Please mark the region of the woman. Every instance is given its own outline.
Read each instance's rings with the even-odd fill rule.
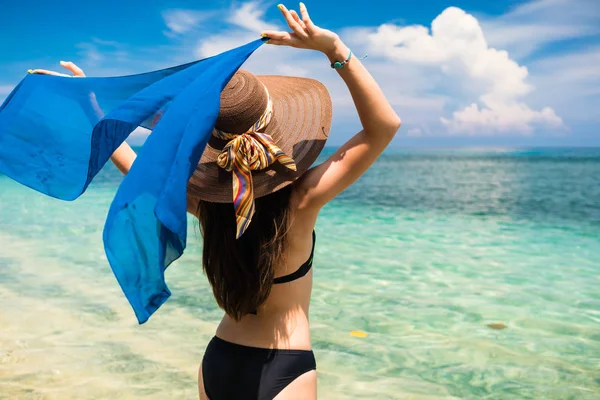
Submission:
[[[369,73],[334,32],[319,28],[310,20],[306,7],[300,2],[300,15],[278,5],[292,32],[263,31],[270,44],[316,50],[325,54],[349,88],[364,129],[339,148],[324,164],[308,169],[324,146],[331,120],[331,102],[325,88],[317,81],[301,78],[257,77],[245,71],[238,71],[221,94],[221,108],[215,131],[189,184],[188,195],[188,211],[198,217],[204,237],[203,266],[217,301],[226,313],[206,350],[199,372],[200,399],[315,399],[317,383],[316,365],[311,346],[308,315],[312,284],[312,259],[315,242],[314,228],[320,209],[364,173],[388,145],[400,127],[400,120]],[[136,155],[125,143],[112,156],[112,160],[123,173],[127,173]],[[72,63],[61,63],[76,76],[84,76],[82,71]],[[55,74],[51,71],[37,70],[33,72]]]

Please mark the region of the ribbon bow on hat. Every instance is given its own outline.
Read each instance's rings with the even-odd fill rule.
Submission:
[[[230,134],[214,128],[213,135],[218,138],[229,141],[217,158],[217,164],[228,172],[232,172],[233,198],[236,220],[236,238],[240,238],[248,227],[255,212],[252,172],[267,168],[277,160],[283,165],[291,170],[296,172],[296,165],[293,159],[284,153],[275,143],[271,136],[261,132],[270,122],[273,112],[272,99],[268,95],[268,103],[264,113],[252,127],[242,134]]]

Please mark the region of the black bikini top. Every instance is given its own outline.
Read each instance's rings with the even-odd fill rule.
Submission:
[[[290,274],[275,278],[273,283],[276,284],[287,283],[298,279],[304,276],[309,272],[312,267],[313,258],[316,238],[316,234],[313,229],[312,239],[313,243],[312,244],[312,248],[311,253],[308,260],[303,264],[297,270]]]
[[[308,260],[303,264],[297,270],[290,274],[275,278],[274,280],[274,284],[288,283],[303,277],[309,272],[312,267],[313,258],[316,239],[316,234],[314,230],[313,231],[312,239],[313,241],[311,253]],[[256,315],[257,313],[255,310],[254,312],[248,312],[253,315]]]

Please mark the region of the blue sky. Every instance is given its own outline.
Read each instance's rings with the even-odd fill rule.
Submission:
[[[400,133],[393,143],[398,146],[600,146],[600,1],[582,0],[408,1],[306,1],[313,20],[319,25],[337,31],[357,55],[370,54],[364,62],[374,75],[404,122]],[[221,52],[254,39],[262,28],[285,28],[273,1],[125,1],[107,0],[100,2],[65,1],[54,3],[36,0],[24,2],[9,1],[3,3],[0,17],[0,101],[4,98],[31,67],[57,69],[59,60],[74,60],[88,75],[105,76],[134,73],[175,65]],[[322,55],[306,51],[263,46],[244,67],[256,73],[308,76],[321,80],[328,86],[334,100],[334,121],[330,143],[337,146],[361,128],[345,88]],[[297,8],[297,3],[286,2],[287,8]]]

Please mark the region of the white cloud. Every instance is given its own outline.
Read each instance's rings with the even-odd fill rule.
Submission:
[[[242,68],[249,70],[256,74],[277,74],[295,76],[307,76],[313,73],[319,66],[328,65],[324,62],[315,65],[315,54],[311,54],[307,51],[276,46],[263,45],[244,65]],[[204,58],[212,56],[242,45],[258,38],[257,34],[247,31],[237,31],[219,35],[215,35],[205,38],[198,43],[196,53],[199,58]],[[327,61],[323,57],[323,61]]]
[[[92,38],[91,42],[85,42],[76,44],[79,55],[82,59],[80,62],[82,68],[96,67],[105,62],[112,64],[123,63],[127,61],[130,54],[125,50],[123,45],[115,41],[104,40],[97,38]]]
[[[578,51],[549,56],[533,63],[533,66],[538,73],[543,73],[547,74],[558,71],[555,77],[555,83],[578,84],[585,84],[590,89],[597,89],[600,85],[600,46],[583,48]]]
[[[489,43],[497,48],[510,50],[511,54],[518,58],[524,58],[545,45],[551,43],[579,37],[584,33],[582,27],[576,26],[557,26],[549,24],[525,23],[515,24],[510,22],[500,21],[482,23]]]
[[[426,27],[418,25],[404,27],[388,24],[383,25],[365,37],[373,52],[396,62],[438,67],[446,75],[461,78],[461,86],[480,88],[479,100],[481,106],[474,103],[463,109],[454,112],[451,119],[441,117],[441,121],[452,133],[465,133],[472,134],[481,131],[486,134],[497,132],[522,133],[530,133],[536,125],[543,125],[555,128],[563,126],[562,121],[550,107],[545,107],[540,111],[532,110],[519,99],[528,94],[533,88],[526,81],[528,74],[527,68],[513,61],[507,52],[489,47],[477,19],[471,15],[456,7],[449,7],[433,20],[430,33]]]
[[[540,107],[545,106],[550,100],[554,110],[571,125],[588,126],[600,124],[600,114],[594,111],[600,109],[600,49],[597,44],[600,37],[600,5],[597,0],[536,0],[518,6],[508,13],[495,18],[480,18],[483,28],[489,43],[493,46],[508,50],[514,58],[527,60],[530,75],[529,80],[537,89],[526,97],[529,105]]]
[[[269,23],[263,20],[265,9],[258,1],[251,1],[237,6],[230,11],[226,21],[233,26],[238,27],[238,29],[228,29],[225,33],[213,35],[201,39],[196,52],[199,57],[206,57],[211,56],[244,44],[259,37],[258,34],[261,30],[277,30],[281,28],[274,24]]]
[[[540,111],[536,111],[532,110],[524,104],[520,103],[506,104],[499,104],[493,108],[480,108],[474,103],[469,106],[453,113],[452,119],[441,118],[442,123],[448,127],[451,133],[464,133],[481,136],[493,134],[497,132],[506,133],[512,133],[517,132],[525,134],[529,134],[533,132],[533,125],[539,124],[548,126],[555,129],[564,128],[562,119],[556,115],[553,109],[546,107]]]
[[[411,137],[421,137],[422,135],[422,129],[420,128],[409,128],[406,136]]]
[[[278,73],[282,74],[283,75],[301,77],[308,77],[310,74],[310,70],[307,68],[300,67],[292,64],[283,64],[278,67]]]
[[[163,18],[169,30],[165,32],[168,36],[184,34],[194,29],[198,23],[208,18],[214,14],[213,12],[201,11],[185,9],[171,9],[163,12]]]
[[[263,30],[279,30],[278,26],[267,22],[262,19],[265,13],[265,7],[260,4],[262,3],[255,1],[244,3],[234,9],[230,16],[226,19],[229,23],[257,33]]]
[[[233,32],[229,32],[225,34],[212,35],[199,41],[196,53],[199,58],[204,58],[219,54],[223,52],[247,43],[252,40],[258,38],[254,34],[243,31],[237,31]]]
[[[588,37],[600,34],[600,9],[597,0],[535,0],[518,6],[509,12],[496,18],[491,19],[484,17],[480,19],[488,41],[493,47],[509,50],[514,57],[519,58],[526,57],[552,43],[583,37]]]
[[[202,58],[212,56],[242,45],[259,38],[258,33],[262,30],[276,30],[281,29],[277,25],[271,24],[263,20],[265,10],[259,2],[251,1],[240,5],[231,10],[226,20],[231,25],[238,27],[238,29],[229,29],[224,33],[202,38],[198,44],[196,54]],[[274,65],[276,63],[271,59],[263,58],[266,64]],[[290,72],[291,65],[287,65],[282,67]]]
[[[226,20],[229,24],[238,28],[229,29],[224,33],[201,38],[197,46],[196,53],[198,57],[203,58],[215,55],[227,50],[237,47],[259,38],[258,33],[262,30],[278,30],[283,28],[263,20],[265,9],[259,2],[251,1],[240,5],[232,10]],[[256,54],[247,61],[243,68],[250,70],[257,74],[276,74],[300,76],[306,76],[308,72],[315,69],[313,62],[314,58],[309,55],[307,51],[301,53],[296,49],[268,46],[262,47]]]
[[[117,48],[121,47],[121,43],[115,41],[105,40],[98,38],[93,38],[92,41],[97,44],[103,46],[108,46]]]
[[[559,110],[564,118],[575,123],[599,126],[600,120],[600,96],[600,46],[594,47],[585,47],[568,52],[548,56],[531,63],[530,68],[532,72],[532,81],[538,88],[542,89],[531,98],[539,103],[548,99],[552,99],[553,105]]]
[[[84,63],[90,65],[94,65],[104,60],[104,55],[100,51],[97,46],[93,43],[80,43],[75,46],[79,49],[79,54],[85,59]]]

